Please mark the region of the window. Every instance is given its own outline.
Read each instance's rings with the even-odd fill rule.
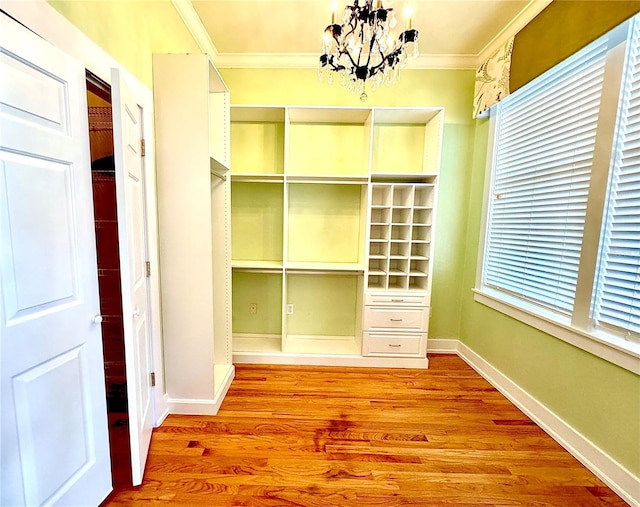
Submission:
[[[610,32],[505,99],[492,110],[493,135],[485,217],[485,232],[480,250],[480,268],[475,299],[639,373],[640,371],[640,21],[636,18]]]
[[[595,296],[594,318],[597,325],[624,332],[627,338],[640,334],[640,23],[635,22],[621,98],[621,113],[618,119],[618,126],[603,230]]]

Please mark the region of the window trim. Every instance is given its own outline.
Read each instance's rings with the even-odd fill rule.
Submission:
[[[487,243],[490,194],[493,184],[495,161],[495,144],[498,124],[497,120],[501,107],[499,103],[490,109],[488,144],[475,287],[473,291],[475,301],[632,372],[640,376],[640,343],[628,340],[613,332],[594,328],[590,319],[591,297],[597,259],[597,247],[593,253],[588,248],[582,249],[574,309],[571,318],[541,307],[499,290],[482,285],[485,251]],[[583,245],[594,244],[598,247],[607,185],[610,169],[611,149],[617,115],[619,93],[603,92],[601,107],[604,112],[599,121],[583,239]],[[605,90],[620,89],[626,50],[626,39],[630,29],[631,20],[619,26],[614,37],[620,41],[610,47],[605,65]],[[606,149],[597,149],[598,145],[604,145]]]

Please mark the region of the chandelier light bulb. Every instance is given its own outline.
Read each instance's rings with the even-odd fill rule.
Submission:
[[[406,19],[406,26],[408,30],[412,28],[412,25],[413,7],[409,4],[405,6],[404,11],[404,16]]]
[[[332,1],[330,5],[331,15],[331,23],[332,25],[336,23],[335,22],[336,13],[338,5],[336,1]]]
[[[413,10],[410,5],[404,11],[407,18],[407,28],[397,38],[391,31],[396,25],[395,12],[389,1],[377,0],[353,0],[353,4],[344,8],[341,25],[336,23],[337,2],[331,2],[331,24],[326,27],[322,45],[323,54],[320,56],[318,72],[320,81],[332,82],[333,74],[339,74],[341,83],[354,93],[358,93],[366,100],[365,86],[368,80],[373,91],[383,83],[388,86],[396,82],[399,76],[399,69],[404,66],[408,55],[417,57],[418,30],[412,29]]]

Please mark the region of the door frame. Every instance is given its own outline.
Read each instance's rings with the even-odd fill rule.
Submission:
[[[148,236],[148,254],[150,263],[149,298],[150,325],[153,368],[155,373],[156,387],[153,394],[154,418],[155,427],[159,426],[168,414],[168,405],[164,379],[163,355],[161,333],[161,310],[158,235],[157,190],[155,167],[155,138],[153,116],[153,94],[151,89],[144,84],[44,0],[16,1],[0,0],[0,8],[21,23],[56,47],[83,64],[85,68],[111,86],[111,68],[118,68],[127,81],[143,112],[142,122],[146,147],[145,165],[147,169],[145,183],[146,224]]]

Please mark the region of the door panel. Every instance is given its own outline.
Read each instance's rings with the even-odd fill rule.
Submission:
[[[101,331],[94,319],[99,312],[99,306],[84,67],[31,32],[0,13],[0,71],[3,75],[0,96],[0,275],[2,302],[0,309],[1,460],[0,505],[98,505],[111,490],[111,481]]]
[[[77,281],[73,267],[77,254],[75,245],[77,241],[73,213],[69,206],[72,201],[72,191],[70,187],[70,166],[49,161],[39,161],[25,156],[8,154],[3,162],[7,217],[11,218],[3,238],[10,246],[11,257],[3,270],[7,273],[7,290],[4,296],[8,321],[49,308],[54,304],[68,303],[75,298]],[[37,235],[25,235],[24,231],[36,230],[42,224],[49,225]]]
[[[59,489],[62,484],[80,474],[92,461],[95,451],[86,423],[90,416],[85,393],[89,376],[83,345],[17,375],[13,380],[16,415],[18,423],[18,437],[22,451],[23,479],[25,486],[26,505],[41,505]],[[59,398],[52,396],[51,386],[55,386],[66,395]],[[58,411],[65,411],[65,418],[57,417]],[[43,424],[48,431],[42,431]]]
[[[118,227],[121,267],[123,319],[124,324],[129,420],[131,447],[132,479],[134,485],[141,484],[153,427],[153,418],[150,376],[151,372],[151,348],[148,306],[148,280],[146,276],[147,243],[145,223],[144,192],[144,163],[140,153],[142,136],[141,111],[117,69],[112,69],[112,84],[114,151],[118,216]]]

